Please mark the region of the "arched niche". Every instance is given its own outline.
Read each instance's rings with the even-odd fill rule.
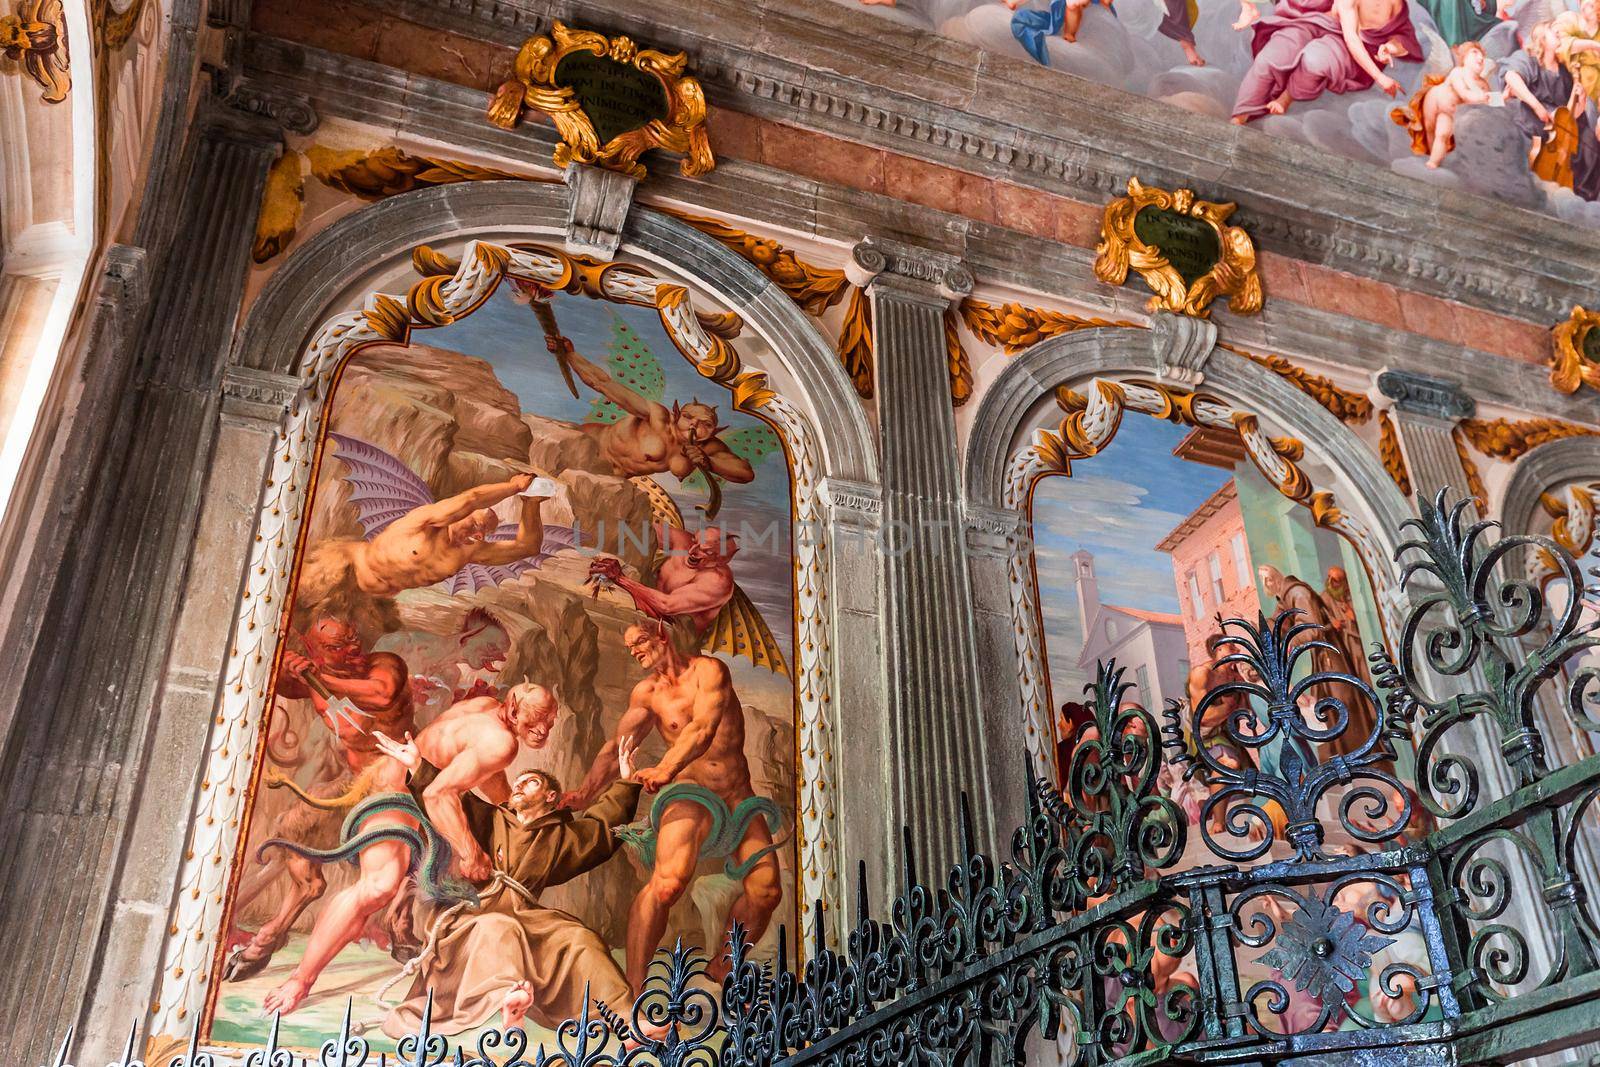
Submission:
[[[428,323],[468,317],[507,277],[546,283],[582,273],[597,297],[652,309],[710,390],[725,386],[724,402],[761,418],[781,434],[790,465],[796,615],[792,667],[797,702],[799,902],[839,903],[834,756],[846,739],[835,718],[840,692],[849,689],[853,713],[870,716],[877,689],[866,679],[841,679],[837,671],[827,483],[874,484],[878,476],[870,428],[832,349],[795,304],[743,260],[676,220],[636,207],[615,261],[632,266],[611,271],[562,253],[568,191],[556,184],[498,182],[446,187],[395,197],[346,218],[312,238],[280,267],[252,308],[235,346],[232,364],[244,374],[293,377],[292,395],[271,455],[227,658],[157,993],[154,1033],[182,1035],[215,998],[220,929],[228,897],[235,889],[242,824],[258,766],[268,689],[279,654],[282,607],[294,573],[330,395],[348,358],[371,343],[400,344]],[[721,315],[737,316],[745,332],[731,343],[713,322]],[[424,244],[435,252],[412,256]]]
[[[89,5],[80,0],[66,0],[60,6],[61,22],[50,29],[61,41],[46,63],[52,82],[48,86],[34,79],[19,60],[0,73],[0,127],[6,130],[4,151],[0,153],[0,338],[0,511],[11,516],[10,501],[27,499],[26,488],[45,458],[34,454],[39,429],[57,418],[73,374],[57,372],[78,317],[84,281],[100,237],[98,222],[102,130],[98,127],[95,42]]]
[[[1600,437],[1578,436],[1550,442],[1533,449],[1519,460],[1511,472],[1500,506],[1500,518],[1507,532],[1547,534],[1580,559],[1594,551],[1596,538],[1596,505],[1600,500]]]
[[[1193,426],[1194,422],[1230,423],[1252,442],[1250,457],[1265,476],[1314,512],[1317,526],[1334,531],[1350,544],[1365,567],[1384,633],[1395,634],[1402,601],[1393,560],[1401,525],[1412,512],[1371,452],[1333,416],[1279,376],[1234,353],[1212,348],[1210,337],[1185,330],[1105,327],[1076,331],[1033,346],[1008,364],[984,395],[966,445],[966,488],[969,511],[998,517],[1017,531],[1006,560],[1005,604],[985,603],[980,610],[1005,622],[1011,638],[1008,662],[990,664],[985,673],[998,679],[1008,669],[1017,680],[1019,698],[1017,734],[1041,771],[1051,764],[1045,749],[1053,720],[1029,529],[1030,496],[1040,478],[1052,476],[1050,429],[1066,415],[1055,399],[1058,389],[1070,389],[1089,402],[1083,421],[1159,417]],[[1202,373],[1178,372],[1190,384],[1178,384],[1172,371],[1175,342],[1197,348],[1182,361]],[[1272,437],[1293,437],[1301,452],[1274,453]],[[981,596],[997,598],[1001,582],[980,586]],[[996,639],[985,646],[997,658],[1004,645]],[[1170,410],[1191,404],[1208,412]]]

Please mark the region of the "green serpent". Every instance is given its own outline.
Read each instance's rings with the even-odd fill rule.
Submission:
[[[778,834],[784,823],[782,812],[772,799],[761,796],[751,796],[740,802],[731,812],[723,798],[704,786],[694,783],[674,783],[662,789],[652,804],[647,822],[635,823],[619,828],[616,832],[617,837],[633,848],[643,864],[651,869],[655,866],[657,836],[664,810],[675,802],[690,802],[702,807],[711,815],[712,825],[699,851],[702,858],[731,857],[742,842],[751,822],[758,817],[764,818],[775,840],[739,863],[730,858],[724,863],[724,874],[736,881],[742,881],[760,860],[780,847],[782,842]]]
[[[416,800],[408,793],[386,792],[372,795],[354,807],[344,821],[338,847],[326,850],[314,849],[286,839],[276,838],[264,842],[257,851],[258,862],[264,862],[268,849],[281,848],[317,863],[344,861],[355,863],[360,852],[376,844],[395,840],[410,846],[408,873],[416,876],[419,889],[430,900],[440,903],[465,902],[477,905],[477,893],[470,884],[449,874],[453,852],[448,842],[434,829]],[[406,826],[388,826],[357,832],[362,822],[375,815],[397,811],[416,820],[421,829]]]

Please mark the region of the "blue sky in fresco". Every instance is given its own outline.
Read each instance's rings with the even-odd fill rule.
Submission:
[[[1175,458],[1172,451],[1189,430],[1154,418],[1127,415],[1111,445],[1098,456],[1074,462],[1071,477],[1048,477],[1037,486],[1033,504],[1033,524],[1046,648],[1058,700],[1077,690],[1075,661],[1083,641],[1069,556],[1081,548],[1094,554],[1102,603],[1176,614],[1179,609],[1170,556],[1155,549],[1157,543],[1232,477],[1225,471]]]
[[[578,382],[581,399],[573,399],[545,346],[544,335],[530,308],[512,300],[504,287],[475,313],[444,328],[414,334],[415,342],[446,348],[489,361],[503,385],[519,396],[524,411],[579,424],[589,412],[594,393]],[[792,628],[788,477],[782,453],[771,453],[756,466],[756,480],[748,485],[726,484],[719,522],[765,531],[774,522],[778,537],[756,545],[748,541],[733,561],[734,573],[788,652]],[[557,292],[553,305],[560,330],[584,357],[604,367],[615,316],[627,323],[657,358],[666,376],[664,402],[699,400],[716,405],[721,423],[733,429],[763,425],[758,419],[731,410],[727,391],[701,377],[672,344],[653,309],[613,304]],[[687,516],[705,496],[683,490],[673,475],[663,474],[656,479],[672,493]]]

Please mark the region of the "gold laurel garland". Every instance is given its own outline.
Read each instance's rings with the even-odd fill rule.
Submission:
[[[417,189],[471,181],[508,180],[554,184],[557,179],[522,174],[458,160],[412,155],[395,145],[372,149],[335,149],[312,143],[302,153],[287,149],[271,169],[263,193],[252,254],[255,263],[264,264],[283,252],[293,240],[302,214],[304,175],[309,164],[310,175],[326,186],[370,203]]]
[[[1076,330],[1100,327],[1121,327],[1142,328],[1143,324],[1126,320],[1111,320],[1081,317],[1062,312],[1010,302],[995,304],[969,297],[962,301],[959,309],[962,320],[976,338],[1001,347],[1006,355],[1016,355],[1042,340]]]
[[[1412,494],[1412,486],[1407,465],[1402,452],[1396,428],[1387,410],[1379,412],[1378,417],[1380,440],[1380,458],[1385,469],[1401,493],[1408,496]]]
[[[1477,465],[1471,455],[1468,445],[1468,432],[1464,430],[1465,423],[1473,420],[1465,420],[1451,430],[1451,437],[1465,476],[1467,490],[1476,502],[1481,514],[1487,512],[1488,502],[1487,490]]]
[[[262,264],[281,254],[294,237],[302,214],[304,197],[301,154],[288,148],[271,167],[263,191],[252,248],[252,258],[255,263]]]
[[[1600,436],[1600,430],[1549,417],[1541,417],[1518,421],[1501,418],[1489,420],[1477,419],[1463,419],[1458,425],[1458,429],[1476,450],[1489,457],[1513,462],[1537,446],[1553,441],[1580,436]]]
[[[1374,409],[1371,400],[1363,394],[1341,388],[1330,379],[1302,368],[1282,356],[1257,354],[1226,342],[1218,342],[1217,346],[1248,359],[1278,375],[1314,400],[1346,425],[1361,425],[1370,420]]]

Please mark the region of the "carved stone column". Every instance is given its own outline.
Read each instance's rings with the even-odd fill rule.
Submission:
[[[917,849],[917,870],[901,872],[901,877],[942,876],[957,856],[959,795],[966,790],[982,846],[992,836],[993,820],[986,778],[986,742],[979,698],[975,627],[958,477],[958,459],[943,320],[951,299],[972,290],[972,274],[955,257],[869,237],[854,248],[855,275],[864,277],[871,298],[883,492],[879,553],[884,599],[881,631],[887,684],[891,805],[894,821],[908,826]]]
[[[1452,436],[1457,420],[1471,417],[1476,410],[1474,400],[1455,383],[1403,371],[1385,370],[1377,378],[1378,391],[1393,401],[1394,417],[1417,500],[1430,502],[1442,488],[1449,488],[1453,497],[1468,495],[1468,477]]]
[[[0,981],[0,1019],[27,1019],[13,1033],[12,1060],[49,1063],[62,1033],[79,1021],[103,958],[128,930],[108,928],[120,888],[130,810],[192,793],[198,762],[177,769],[173,780],[151,782],[145,775],[175,612],[195,538],[198,506],[216,432],[220,374],[239,303],[264,179],[280,145],[279,127],[256,107],[248,115],[207,105],[192,139],[173,241],[154,272],[150,310],[130,349],[137,362],[109,422],[103,462],[95,472],[30,665],[14,682],[23,693],[0,777],[0,801],[8,815],[0,827],[0,883],[10,887],[0,910],[0,940],[9,953],[6,977]],[[173,866],[145,855],[128,865],[127,880],[156,881]],[[181,849],[185,802],[166,812],[165,835]],[[187,710],[189,732],[204,738],[208,699]],[[159,939],[164,926],[164,899],[137,936]]]

